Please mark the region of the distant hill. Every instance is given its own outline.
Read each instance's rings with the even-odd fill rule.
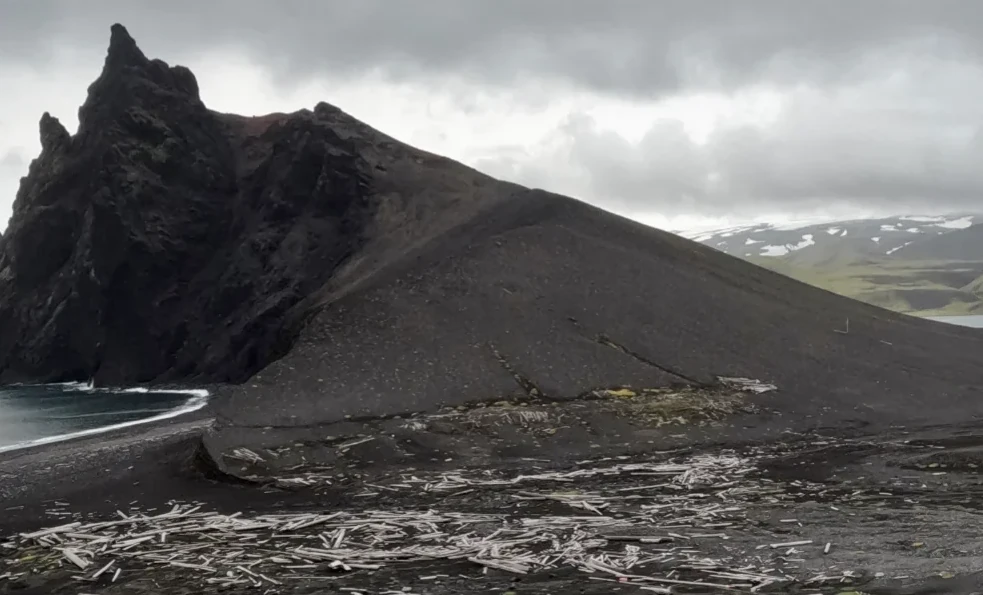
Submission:
[[[978,223],[969,227],[931,236],[922,237],[915,241],[906,244],[894,253],[895,258],[910,260],[965,260],[971,258],[983,258],[983,223]]]
[[[746,258],[758,256],[777,257],[792,257],[798,262],[818,263],[833,259],[839,255],[877,257],[891,255],[913,244],[920,243],[929,238],[944,236],[983,223],[983,214],[956,214],[948,216],[929,216],[907,215],[887,218],[863,219],[821,223],[761,224],[694,233],[682,233],[681,235],[730,254]],[[920,254],[918,258],[925,258],[926,254]]]
[[[904,215],[893,217],[804,224],[760,224],[683,235],[724,252],[831,291],[896,311],[921,315],[946,314],[971,314],[983,312],[983,215],[963,213],[942,216]]]
[[[983,295],[983,275],[970,283],[963,287],[963,291]]]

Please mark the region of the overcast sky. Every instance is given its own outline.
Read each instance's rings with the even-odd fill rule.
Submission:
[[[21,175],[39,150],[37,121],[48,109],[72,130],[88,84],[99,74],[113,21],[124,24],[147,55],[189,66],[197,75],[205,102],[215,109],[251,114],[300,109],[324,100],[407,142],[463,161],[493,175],[568,194],[664,228],[695,228],[750,219],[983,210],[983,3],[978,0],[297,0],[282,2],[249,0],[0,0],[0,221],[5,222]]]

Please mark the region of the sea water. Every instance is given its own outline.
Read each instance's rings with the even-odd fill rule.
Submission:
[[[970,315],[966,316],[946,316],[928,317],[929,319],[964,326],[979,328],[983,328],[983,315]]]
[[[204,390],[151,391],[143,388],[117,389],[96,388],[90,385],[71,383],[52,385],[28,385],[0,387],[0,452],[60,441],[173,417],[197,410],[206,404],[208,392]]]

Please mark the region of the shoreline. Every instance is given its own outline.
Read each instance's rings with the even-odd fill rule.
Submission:
[[[210,394],[208,390],[200,389],[174,390],[153,390],[142,388],[133,389],[106,389],[110,392],[122,394],[142,393],[181,394],[187,395],[188,399],[181,406],[144,418],[128,421],[51,436],[44,437],[4,446],[0,444],[0,461],[3,455],[65,442],[72,442],[86,438],[108,434],[122,430],[144,426],[152,427],[162,422],[172,419],[187,416],[208,407]],[[92,392],[88,390],[74,389],[80,392]]]
[[[98,432],[66,434],[64,439],[46,442],[28,443],[15,448],[0,447],[0,467],[20,458],[28,457],[33,458],[46,455],[57,456],[63,455],[65,450],[87,450],[101,448],[107,444],[116,442],[137,443],[143,440],[151,440],[157,435],[180,426],[191,425],[205,427],[214,420],[214,413],[210,411],[210,404],[206,403],[202,406],[182,413],[163,416],[155,416],[133,423],[120,424],[97,429]]]
[[[183,415],[58,442],[37,445],[0,453],[0,534],[8,535],[32,527],[50,525],[53,521],[46,511],[54,501],[65,502],[83,514],[100,512],[119,502],[193,493],[194,488],[185,481],[177,481],[182,476],[190,480],[189,457],[200,442],[201,435],[214,421],[207,406]]]

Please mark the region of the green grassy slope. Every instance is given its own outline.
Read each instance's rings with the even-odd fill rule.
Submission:
[[[962,288],[964,292],[965,291],[978,296],[983,300],[983,276],[981,276],[976,279]]]
[[[861,262],[833,262],[816,266],[801,266],[781,258],[758,257],[749,259],[756,264],[821,288],[891,310],[922,316],[980,314],[983,308],[983,261],[901,261],[886,258]]]

